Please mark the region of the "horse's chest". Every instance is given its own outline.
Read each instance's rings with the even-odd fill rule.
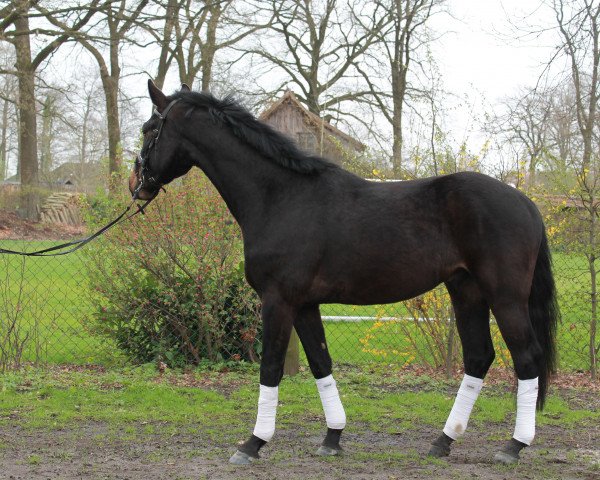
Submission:
[[[314,247],[305,243],[305,247],[291,245],[292,240],[286,245],[263,244],[259,247],[245,249],[245,272],[248,282],[260,295],[267,290],[275,288],[283,292],[305,291],[309,289],[317,268],[318,260],[318,255]]]

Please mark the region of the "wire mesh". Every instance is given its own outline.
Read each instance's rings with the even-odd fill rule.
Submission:
[[[154,211],[77,252],[63,257],[34,258],[0,255],[0,367],[5,368],[29,362],[47,363],[102,364],[161,361],[178,365],[206,361],[258,361],[261,352],[259,309],[256,299],[235,282],[240,278],[241,245],[233,241],[224,246],[222,236],[211,237],[216,229],[239,238],[239,232],[222,207],[202,210],[190,224],[177,214],[177,191],[153,207]],[[460,345],[448,296],[443,286],[415,299],[394,304],[369,306],[321,305],[321,311],[330,352],[335,362],[353,365],[374,362],[401,364],[422,364],[450,368],[462,365]],[[595,257],[558,236],[551,237],[555,276],[562,319],[558,326],[557,339],[560,370],[590,372],[600,341],[592,339],[595,325]],[[57,241],[22,239],[0,239],[1,248],[32,250],[52,245]],[[510,366],[510,355],[492,318],[491,328],[496,350],[496,364]],[[199,263],[216,254],[225,255],[223,263],[213,262],[209,269]],[[160,263],[147,262],[145,255],[163,256]],[[581,231],[574,231],[570,238],[581,236]],[[233,306],[238,296],[244,300]]]

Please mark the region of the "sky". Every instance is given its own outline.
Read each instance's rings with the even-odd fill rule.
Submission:
[[[518,94],[520,88],[535,86],[553,49],[553,32],[548,32],[540,37],[529,37],[511,27],[510,22],[522,25],[526,22],[547,27],[553,26],[553,17],[547,8],[541,6],[541,2],[532,0],[450,0],[449,5],[450,16],[446,14],[435,16],[432,20],[431,26],[434,31],[452,30],[434,43],[433,53],[441,73],[445,90],[451,92],[463,106],[454,111],[450,123],[456,140],[461,141],[467,137],[475,143],[481,142],[482,136],[472,118],[491,112],[502,99]],[[468,102],[462,101],[468,96]]]
[[[509,21],[518,21],[528,12],[535,12],[536,21],[551,26],[552,18],[545,9],[539,7],[540,1],[522,0],[452,0],[450,4],[451,13],[456,18],[451,21],[450,28],[455,32],[447,34],[439,43],[437,59],[441,66],[449,90],[455,91],[482,90],[492,100],[511,93],[517,86],[535,83],[551,50],[542,39],[529,39],[517,36],[509,27]],[[433,22],[448,21],[438,16]]]

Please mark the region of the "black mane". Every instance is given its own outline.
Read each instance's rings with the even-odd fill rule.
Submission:
[[[258,120],[245,108],[236,101],[233,96],[229,95],[219,100],[211,94],[203,92],[191,92],[181,91],[172,95],[170,99],[178,99],[193,108],[206,108],[211,116],[218,124],[228,126],[235,136],[269,159],[285,168],[304,174],[316,174],[332,168],[338,168],[333,163],[320,157],[308,154],[299,149],[291,139],[268,125]]]

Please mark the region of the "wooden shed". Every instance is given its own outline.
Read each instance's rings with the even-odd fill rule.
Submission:
[[[297,142],[300,147],[306,151],[325,157],[337,164],[341,164],[345,151],[353,155],[360,154],[366,150],[366,146],[313,113],[306,109],[289,89],[282,97],[260,114],[259,119],[287,135]]]

